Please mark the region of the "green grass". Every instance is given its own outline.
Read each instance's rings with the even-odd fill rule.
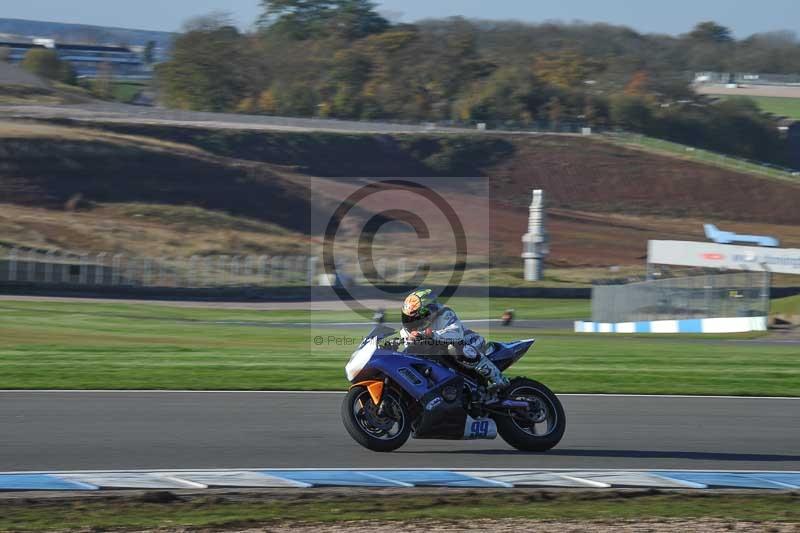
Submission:
[[[779,314],[794,315],[800,316],[800,294],[795,296],[773,300],[770,309],[771,313]]]
[[[146,85],[142,84],[128,83],[113,83],[111,91],[112,99],[119,102],[126,103],[131,103],[142,90],[146,89]]]
[[[782,116],[795,119],[800,119],[800,98],[782,97],[756,96],[743,96],[713,95],[722,98],[738,98],[736,99],[747,98],[752,100],[758,105],[761,110],[778,116]]]
[[[146,503],[136,498],[109,497],[101,501],[86,499],[60,502],[12,500],[3,503],[3,512],[0,516],[0,531],[82,530],[176,528],[251,529],[284,523],[295,523],[304,529],[316,524],[366,520],[409,523],[424,520],[470,523],[477,519],[491,520],[513,518],[540,521],[582,521],[692,519],[717,519],[732,525],[734,521],[790,523],[800,522],[800,495],[792,493],[764,494],[663,493],[648,491],[590,493],[522,491],[455,492],[449,491],[425,494],[403,494],[373,491],[355,494],[305,493],[291,491],[278,495],[242,494],[230,497],[214,496],[187,498],[168,503]]]
[[[9,318],[18,313],[23,314],[37,313],[46,316],[82,315],[102,320],[109,318],[150,321],[171,320],[177,322],[228,322],[269,323],[316,322],[348,322],[369,321],[371,314],[362,315],[354,311],[313,311],[303,310],[269,311],[204,307],[187,307],[153,304],[104,303],[39,302],[21,301],[1,301],[0,306],[0,327],[4,316]],[[514,309],[519,319],[560,319],[587,318],[591,315],[590,301],[578,299],[470,298],[450,298],[447,304],[456,310],[462,319],[499,318],[506,309]],[[398,308],[387,310],[387,320],[400,321],[399,307],[402,300],[398,299]]]
[[[800,175],[757,163],[749,162],[714,152],[637,134],[629,134],[619,135],[601,137],[613,143],[662,154],[676,155],[682,158],[709,164],[736,171],[770,178],[800,182]]]
[[[270,312],[182,308],[149,305],[24,302],[0,301],[0,389],[189,389],[193,390],[342,389],[347,385],[343,375],[343,365],[369,325],[345,329],[268,326],[271,321],[353,318],[346,313]],[[574,335],[567,332],[527,332],[521,329],[507,330],[498,326],[488,335],[497,341],[534,335],[539,339],[534,349],[513,368],[511,375],[527,375],[542,380],[559,392],[710,394],[800,396],[800,366],[796,347],[783,345],[752,345],[724,341],[700,342],[688,336],[664,338],[625,336]],[[588,305],[579,301],[533,301],[528,310],[517,304],[518,318],[567,316]],[[478,311],[468,300],[461,302],[466,317]],[[493,302],[493,311],[501,310],[507,302]]]

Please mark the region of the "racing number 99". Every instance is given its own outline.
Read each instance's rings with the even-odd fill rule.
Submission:
[[[486,438],[488,434],[489,426],[489,420],[484,420],[482,421],[474,421],[471,425],[470,438]]]

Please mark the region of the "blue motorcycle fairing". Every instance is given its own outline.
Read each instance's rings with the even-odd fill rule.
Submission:
[[[487,356],[502,372],[511,366],[523,356],[535,342],[535,339],[527,339],[507,343],[495,342],[489,344],[495,349],[488,352]]]
[[[431,359],[400,352],[378,348],[356,378],[359,381],[387,376],[400,386],[412,397],[418,401],[428,392],[435,389],[459,374],[454,370]],[[506,370],[522,357],[534,343],[536,339],[528,339],[504,343],[491,343],[492,351],[486,356],[502,371]],[[420,368],[430,368],[430,373],[428,377],[422,375]]]
[[[418,401],[428,392],[440,386],[458,375],[455,371],[432,360],[403,353],[384,349],[377,349],[369,362],[358,375],[355,381],[359,381],[377,378],[382,375],[387,376],[394,382],[400,386],[413,398]],[[428,377],[423,376],[419,368],[430,368],[430,373]]]

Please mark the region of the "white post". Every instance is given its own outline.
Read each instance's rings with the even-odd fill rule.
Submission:
[[[256,285],[257,267],[258,260],[255,256],[249,255],[245,257],[244,268],[244,274],[246,277],[246,281],[247,285]]]
[[[262,255],[259,259],[259,276],[262,284],[269,285],[269,281],[267,279],[267,272],[269,265],[269,261],[270,259],[268,255]]]
[[[296,281],[300,281],[304,278],[303,273],[307,266],[307,259],[303,256],[296,256],[293,261],[290,273]]]
[[[61,283],[67,282],[71,282],[70,267],[71,263],[70,252],[63,252],[63,259],[60,270],[60,274],[59,278]]]
[[[377,261],[375,270],[378,277],[379,278],[373,281],[384,283],[386,282],[387,274],[387,262],[385,258],[382,258]]]
[[[240,285],[241,267],[241,258],[238,256],[233,256],[231,259],[230,268],[232,284],[235,285]]]
[[[220,271],[221,278],[220,279],[220,285],[226,285],[227,281],[227,256],[223,255],[218,257],[218,267]]]
[[[26,274],[26,281],[35,281],[36,254],[34,250],[29,250],[27,255]]]
[[[195,254],[189,258],[188,264],[188,268],[186,276],[186,286],[193,287],[197,285],[197,264],[199,259]]]
[[[282,258],[279,256],[274,256],[271,258],[270,269],[270,277],[272,285],[276,285],[279,280],[280,274],[279,270],[281,265]]]
[[[210,256],[207,256],[204,261],[205,266],[204,271],[204,278],[201,282],[203,287],[209,286],[212,277],[213,267],[214,258]]]
[[[166,268],[166,263],[169,258],[161,257],[158,261],[158,286],[165,287],[167,286],[166,275],[167,275]]]
[[[307,282],[309,287],[313,287],[315,283],[314,282],[316,275],[318,260],[317,256],[309,256],[307,259]]]
[[[53,264],[56,252],[53,250],[47,250],[46,255],[44,269],[44,281],[47,283],[51,283],[53,280]]]
[[[17,277],[17,273],[18,263],[17,259],[18,255],[18,248],[12,248],[9,252],[8,257],[9,281],[16,281]]]
[[[121,254],[114,254],[112,261],[112,282],[111,280],[112,285],[116,286],[120,284],[120,275],[122,256]]]
[[[79,284],[87,284],[88,280],[88,276],[89,254],[87,253],[82,253],[80,260],[80,265]]]
[[[94,281],[95,285],[102,285],[104,281],[104,270],[105,260],[107,253],[103,252],[98,254],[96,260]]]
[[[543,277],[544,258],[549,254],[548,239],[545,226],[544,192],[538,189],[533,191],[533,196],[529,211],[529,221],[528,232],[522,237],[523,247],[522,257],[524,261],[524,280],[529,281],[540,281]]]
[[[142,286],[149,286],[151,281],[151,259],[148,257],[142,257]]]

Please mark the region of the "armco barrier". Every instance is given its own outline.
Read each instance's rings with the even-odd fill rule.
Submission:
[[[800,472],[748,471],[578,470],[392,470],[371,469],[357,470],[333,469],[245,469],[239,470],[213,470],[103,471],[34,473],[0,473],[0,491],[78,491],[152,489],[168,490],[218,488],[275,488],[346,487],[379,488],[442,487],[480,489],[514,488],[519,487],[596,489],[613,488],[696,489],[721,489],[800,490]]]
[[[734,318],[717,318],[678,320],[669,320],[619,323],[606,323],[575,321],[574,331],[578,333],[623,333],[627,334],[642,333],[672,334],[679,333],[741,333],[755,331],[767,331],[767,317],[738,317]]]
[[[133,299],[259,302],[257,301],[322,301],[339,299],[338,295],[330,287],[284,286],[265,287],[261,286],[241,286],[194,288],[166,287],[131,287],[119,286],[109,287],[74,284],[56,284],[46,285],[29,282],[0,282],[0,294],[9,295]],[[591,295],[591,288],[562,288],[540,287],[517,288],[501,287],[462,286],[458,288],[457,296],[507,298],[528,298],[589,299]],[[348,289],[350,297],[359,300],[379,298],[386,298],[387,294],[395,294],[398,301],[407,293],[417,289],[416,286],[356,286]],[[433,286],[435,292],[443,288]]]

